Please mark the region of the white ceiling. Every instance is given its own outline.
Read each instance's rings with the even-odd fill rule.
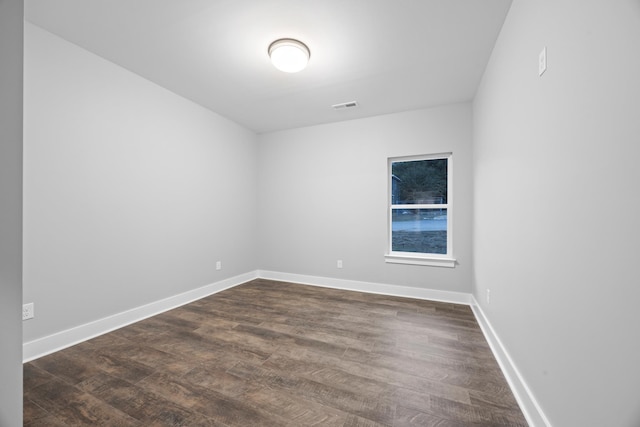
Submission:
[[[467,101],[472,99],[512,0],[82,0],[25,0],[26,20],[259,133]],[[309,46],[312,55],[308,67],[298,74],[281,73],[270,64],[266,49],[273,40],[284,37],[297,38]],[[330,105],[357,100],[358,108],[336,111]]]

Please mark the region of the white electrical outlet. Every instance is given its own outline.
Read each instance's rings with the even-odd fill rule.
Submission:
[[[486,292],[486,300],[487,304],[490,304],[490,295],[491,297],[490,292],[491,292],[490,289],[487,289]]]
[[[222,269],[222,265],[221,261],[217,261],[216,264],[216,270],[220,270]]]
[[[26,303],[28,304],[23,304],[22,313],[22,320],[26,320],[30,319],[34,317],[34,303]]]
[[[547,51],[546,46],[545,46],[539,55],[539,76],[543,75],[547,68]]]
[[[343,269],[343,261],[341,260],[337,260],[337,268],[341,269],[342,267]]]

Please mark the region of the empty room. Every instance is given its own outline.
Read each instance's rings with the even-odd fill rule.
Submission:
[[[640,293],[637,259],[640,254],[640,0],[330,0],[313,2],[294,0],[0,0],[0,341],[0,426],[449,426],[640,427],[640,341],[636,308]]]

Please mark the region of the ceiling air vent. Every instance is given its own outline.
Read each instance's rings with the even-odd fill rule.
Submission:
[[[352,101],[348,102],[337,104],[332,105],[332,108],[335,110],[340,110],[345,109],[354,108],[358,106],[358,103],[355,101]]]

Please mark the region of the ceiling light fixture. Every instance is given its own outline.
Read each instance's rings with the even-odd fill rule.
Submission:
[[[274,66],[278,69],[284,72],[291,73],[299,72],[306,67],[310,57],[310,52],[308,47],[303,43],[295,39],[283,38],[284,39],[279,39],[270,44],[268,51],[269,55]]]

